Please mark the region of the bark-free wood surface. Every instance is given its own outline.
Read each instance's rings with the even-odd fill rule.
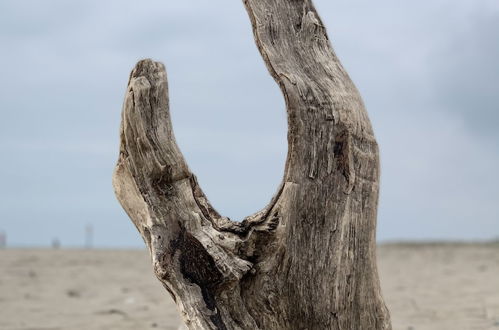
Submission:
[[[389,316],[381,295],[375,259],[375,232],[379,182],[378,148],[361,97],[331,48],[325,29],[311,1],[269,0],[245,0],[245,5],[252,23],[256,43],[270,73],[279,85],[286,101],[288,120],[288,152],[283,181],[272,201],[258,213],[248,217],[241,223],[235,223],[217,213],[200,188],[194,175],[189,169],[175,141],[168,106],[168,89],[165,69],[162,64],[148,60],[140,61],[132,71],[126,94],[122,117],[120,153],[114,177],[116,195],[149,247],[156,275],[175,300],[189,329],[391,329]]]

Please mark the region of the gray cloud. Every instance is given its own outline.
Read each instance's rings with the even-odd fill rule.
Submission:
[[[129,71],[138,59],[148,56],[165,62],[169,75],[172,118],[178,142],[188,161],[214,205],[224,214],[239,219],[265,205],[273,194],[282,176],[286,150],[286,125],[283,98],[267,71],[253,42],[251,28],[242,3],[218,0],[209,2],[181,1],[72,1],[34,1],[5,1],[0,4],[0,32],[2,72],[0,83],[0,151],[3,157],[0,166],[0,230],[7,230],[11,241],[26,244],[47,244],[53,236],[60,236],[64,244],[80,244],[85,223],[94,223],[99,245],[141,245],[140,239],[114,198],[110,182],[117,151],[120,108]],[[378,3],[362,0],[347,3],[319,0],[316,4],[325,21],[337,52],[363,94],[381,146],[383,179],[379,224],[380,239],[485,238],[499,235],[498,176],[494,169],[499,166],[499,151],[488,146],[483,141],[496,141],[497,105],[497,42],[497,4],[488,0],[460,1],[440,0],[429,3],[401,3],[395,0]],[[111,229],[120,234],[110,240],[103,234]]]
[[[474,13],[466,23],[457,30],[454,36],[437,51],[434,62],[434,84],[435,97],[443,107],[453,114],[461,116],[466,127],[472,130],[472,134],[480,136],[497,147],[499,143],[499,67],[498,63],[499,53],[499,10]]]

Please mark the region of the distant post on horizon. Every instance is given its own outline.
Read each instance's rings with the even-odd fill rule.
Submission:
[[[52,241],[52,248],[55,249],[59,249],[61,247],[61,243],[59,239],[58,238],[54,238]]]
[[[0,249],[6,248],[7,246],[7,234],[3,231],[1,231],[0,234]]]
[[[93,236],[94,232],[93,227],[91,224],[87,224],[85,228],[85,247],[86,249],[90,249],[93,248]]]

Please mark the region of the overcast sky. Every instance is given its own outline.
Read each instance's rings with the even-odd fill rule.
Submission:
[[[121,107],[129,73],[138,59],[149,57],[164,62],[168,70],[173,123],[178,143],[206,193],[217,209],[233,219],[240,219],[267,204],[281,181],[287,146],[284,101],[277,86],[268,73],[254,43],[250,24],[242,2],[233,0],[131,1],[4,0],[0,2],[0,231],[6,231],[11,245],[47,245],[57,236],[64,246],[81,246],[86,223],[95,226],[95,243],[100,246],[143,246],[140,237],[114,197],[110,180],[118,152],[118,133]],[[374,1],[370,0],[343,1],[315,0],[316,5],[326,25],[335,50],[363,95],[381,148],[382,162],[381,196],[378,221],[378,237],[381,241],[407,239],[491,239],[499,236],[499,0]]]

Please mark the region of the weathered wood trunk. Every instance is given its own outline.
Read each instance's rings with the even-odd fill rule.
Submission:
[[[361,97],[331,48],[325,29],[310,0],[244,0],[245,5],[252,23],[256,42],[270,73],[279,85],[285,98],[288,117],[288,152],[283,181],[276,195],[264,209],[238,223],[218,214],[210,204],[187,165],[175,141],[170,119],[166,73],[163,64],[147,60],[140,61],[131,73],[122,114],[120,153],[114,176],[114,185],[117,197],[141,234],[150,250],[155,273],[176,302],[189,329],[342,329],[391,329],[389,314],[381,296],[375,256],[375,233],[379,180],[378,148]]]

